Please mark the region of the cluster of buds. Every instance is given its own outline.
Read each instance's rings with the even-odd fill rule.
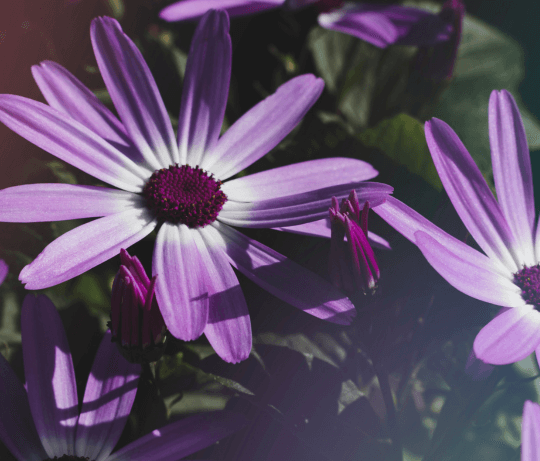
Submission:
[[[380,272],[372,249],[367,238],[369,204],[367,200],[361,211],[356,192],[353,190],[347,199],[342,201],[340,207],[336,198],[332,197],[332,205],[329,210],[331,226],[330,276],[334,285],[348,293],[353,293],[360,289],[366,292],[373,292],[380,277]],[[343,242],[346,235],[347,243]]]
[[[110,329],[112,334],[112,340],[116,342],[121,353],[127,360],[133,363],[144,363],[158,360],[164,353],[166,329],[163,318],[154,295],[157,275],[150,280],[137,257],[131,257],[125,249],[120,250],[121,265],[113,283],[112,292]]]

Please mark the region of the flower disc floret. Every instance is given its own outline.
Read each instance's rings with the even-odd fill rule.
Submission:
[[[213,175],[208,173],[197,166],[193,168],[188,165],[176,165],[155,171],[148,181],[143,190],[144,195],[150,208],[154,211],[160,220],[177,224],[184,224],[191,228],[203,227],[215,221],[224,204],[227,200],[227,196],[220,190],[222,182],[214,179]]]
[[[527,303],[535,306],[538,311],[540,308],[540,264],[530,267],[526,266],[514,275],[514,282],[522,291],[521,296]]]

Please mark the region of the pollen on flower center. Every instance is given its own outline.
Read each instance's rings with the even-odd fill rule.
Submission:
[[[530,267],[526,266],[514,275],[514,282],[522,291],[521,296],[527,303],[533,305],[538,309],[540,309],[540,264]]]
[[[143,189],[143,193],[149,206],[161,220],[173,223],[181,223],[193,228],[205,226],[215,221],[224,204],[227,200],[227,196],[220,189],[222,182],[214,179],[212,175],[196,166],[195,169],[188,165],[181,165],[177,164],[154,172]]]

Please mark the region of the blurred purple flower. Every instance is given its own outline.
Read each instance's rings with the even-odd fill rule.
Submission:
[[[274,295],[312,315],[340,324],[349,324],[355,313],[352,303],[327,282],[269,248],[236,231],[232,226],[259,228],[297,225],[325,217],[331,197],[343,198],[354,188],[362,204],[367,200],[375,206],[383,202],[393,188],[383,184],[363,182],[371,167],[360,160],[335,158],[307,161],[223,182],[243,170],[275,147],[300,121],[322,92],[323,81],[308,74],[292,79],[241,117],[223,136],[219,137],[228,95],[231,67],[231,46],[227,13],[212,11],[203,16],[192,42],[184,82],[177,143],[168,115],[153,78],[140,52],[113,18],[97,18],[92,22],[91,36],[97,61],[121,122],[79,81],[60,65],[48,61],[32,68],[35,79],[50,106],[14,95],[0,95],[0,121],[31,142],[85,172],[123,190],[64,184],[41,184],[17,186],[0,191],[0,221],[33,222],[100,217],[57,238],[19,275],[27,289],[41,289],[64,282],[98,265],[145,237],[160,224],[154,249],[152,274],[157,275],[156,298],[169,332],[181,340],[193,340],[204,333],[218,354],[229,362],[244,360],[251,350],[252,337],[247,305],[231,265]]]
[[[9,267],[5,261],[0,259],[0,285],[4,282],[7,276],[9,269]]]
[[[455,208],[469,232],[486,254],[481,253],[449,235],[408,207],[392,197],[374,211],[410,240],[418,246],[431,265],[453,286],[464,293],[480,300],[504,307],[495,318],[480,331],[474,342],[474,353],[484,362],[497,365],[513,363],[526,357],[540,346],[540,227],[535,224],[535,211],[530,157],[523,123],[514,99],[506,90],[492,92],[489,104],[489,131],[495,186],[499,202],[494,197],[481,173],[463,144],[453,130],[443,121],[436,119],[427,122],[425,128],[427,142],[441,180]]]
[[[451,35],[453,27],[451,22],[447,21],[445,17],[433,14],[424,10],[396,5],[387,5],[363,3],[346,3],[342,6],[344,2],[335,0],[182,0],[166,7],[160,13],[161,18],[169,22],[200,18],[209,8],[223,8],[232,16],[236,16],[252,14],[265,10],[284,6],[291,9],[301,8],[313,4],[319,6],[320,11],[327,11],[319,14],[318,21],[320,26],[354,36],[381,48],[394,44],[421,46],[431,46],[447,40]]]
[[[522,422],[521,439],[521,461],[538,461],[540,458],[540,405],[531,401],[527,400],[524,405]]]
[[[125,249],[120,250],[121,266],[113,282],[111,302],[111,320],[110,325],[112,340],[116,342],[121,354],[129,361],[133,363],[139,363],[155,361],[161,357],[165,348],[165,323],[154,296],[157,275],[150,280],[137,257],[131,257]]]
[[[141,369],[139,365],[129,363],[120,355],[111,341],[110,331],[106,333],[98,349],[87,384],[80,413],[76,381],[69,345],[60,317],[53,303],[45,296],[27,295],[23,303],[21,317],[22,345],[26,386],[22,385],[4,357],[0,355],[0,438],[15,457],[21,461],[40,461],[66,455],[72,459],[76,457],[100,461],[141,461],[170,459],[170,453],[175,453],[175,459],[179,459],[212,444],[242,427],[244,420],[240,415],[221,413],[193,416],[168,425],[145,436],[110,455],[123,430],[135,398]]]

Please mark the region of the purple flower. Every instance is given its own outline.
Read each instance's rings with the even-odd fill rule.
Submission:
[[[502,90],[491,94],[489,105],[489,130],[495,186],[498,198],[497,202],[478,168],[454,131],[443,121],[436,119],[427,122],[425,128],[427,142],[439,175],[449,197],[470,234],[485,253],[481,253],[447,234],[398,200],[389,197],[386,203],[374,210],[401,233],[418,246],[431,265],[452,285],[469,296],[503,307],[497,316],[480,331],[474,342],[474,353],[484,362],[497,365],[513,363],[526,357],[540,345],[540,264],[540,227],[536,225],[531,164],[524,127],[516,104],[509,92]]]
[[[284,6],[293,9],[299,8],[313,4],[320,6],[323,11],[330,10],[319,15],[318,20],[320,26],[354,36],[381,48],[394,44],[422,46],[431,46],[437,43],[448,40],[453,30],[453,24],[442,17],[420,9],[393,5],[347,3],[342,7],[335,9],[330,8],[341,3],[334,0],[182,0],[167,7],[160,12],[160,17],[169,22],[200,18],[209,8],[223,8],[232,16],[246,15],[255,13],[265,10]]]
[[[159,225],[153,257],[152,275],[157,275],[156,298],[168,329],[177,339],[192,340],[204,333],[218,354],[229,362],[244,360],[250,352],[252,337],[247,305],[231,265],[274,295],[316,317],[347,325],[356,313],[350,301],[328,283],[278,253],[236,231],[231,226],[259,228],[297,225],[325,217],[331,196],[343,198],[354,188],[362,204],[367,200],[374,206],[382,203],[393,188],[383,184],[365,182],[367,164],[358,160],[334,158],[309,161],[222,182],[238,173],[273,149],[299,122],[323,90],[323,81],[307,74],[292,79],[241,117],[223,136],[219,137],[227,99],[231,68],[231,46],[227,13],[211,11],[204,16],[195,33],[188,59],[179,119],[178,144],[157,87],[140,53],[113,18],[97,18],[92,22],[91,36],[97,61],[121,122],[76,78],[56,63],[44,62],[32,72],[49,105],[13,95],[0,95],[0,121],[36,145],[89,174],[119,189],[63,184],[40,184],[11,187],[0,192],[0,221],[29,222],[101,217],[55,239],[19,276],[28,289],[42,289],[73,278],[112,257],[150,233]]]
[[[4,357],[0,355],[0,438],[19,461],[38,461],[66,455],[99,461],[176,460],[193,453],[232,433],[243,425],[242,416],[224,412],[211,415],[198,415],[170,424],[143,437],[111,454],[122,433],[136,394],[141,368],[124,360],[111,342],[111,334],[107,332],[99,347],[87,384],[80,413],[75,375],[69,346],[61,320],[53,303],[45,296],[27,295],[23,303],[21,316],[22,344],[26,385],[22,385]]]
[[[522,441],[521,446],[521,461],[537,461],[540,457],[540,405],[531,401],[527,400],[524,405],[521,436]]]
[[[111,305],[111,320],[110,325],[112,340],[116,342],[121,354],[129,361],[133,363],[139,363],[155,361],[161,357],[165,348],[165,323],[154,296],[157,275],[150,280],[137,257],[131,257],[125,249],[120,250],[121,265],[113,283]]]

